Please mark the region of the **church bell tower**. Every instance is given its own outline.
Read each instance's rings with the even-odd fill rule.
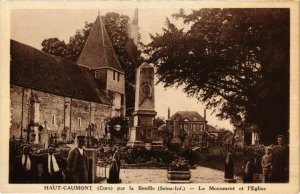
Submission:
[[[112,103],[112,112],[111,116],[125,116],[125,76],[124,71],[121,66],[114,51],[112,44],[109,38],[101,17],[98,15],[95,22],[93,27],[82,51],[77,63],[81,65],[89,68],[99,86],[100,86]]]

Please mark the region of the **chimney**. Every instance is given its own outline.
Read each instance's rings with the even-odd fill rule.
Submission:
[[[168,107],[168,119],[170,119],[170,107]]]
[[[204,109],[204,119],[206,122],[206,109]]]

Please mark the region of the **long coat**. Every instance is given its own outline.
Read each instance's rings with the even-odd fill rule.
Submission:
[[[271,178],[270,176],[271,182],[278,183],[283,183],[288,182],[289,178],[289,147],[287,146],[281,146],[283,147],[278,146],[274,146],[273,149],[273,158],[272,163]]]
[[[66,166],[66,160],[63,158],[58,154],[53,154],[53,156],[54,156],[59,168],[59,172],[55,173],[52,176],[49,172],[48,161],[48,154],[45,154],[41,156],[43,161],[42,163],[43,165],[43,175],[45,183],[62,183],[63,181],[63,177],[62,172],[65,170]]]
[[[110,166],[109,172],[109,176],[108,183],[120,183],[120,176],[119,178],[120,170],[120,159],[119,152],[117,151],[115,151],[112,157],[112,160]]]
[[[22,155],[19,156],[15,158],[13,169],[13,183],[34,183],[36,179],[37,175],[36,166],[36,156],[33,155],[29,153],[28,156],[31,162],[31,167],[30,171],[25,171],[22,164]]]
[[[80,182],[87,183],[88,181],[88,164],[86,151],[83,148],[83,170],[82,172],[78,172],[78,157],[81,155],[78,148],[76,147],[70,151],[67,160],[67,175],[70,183],[76,183]],[[80,180],[82,181],[79,181]]]

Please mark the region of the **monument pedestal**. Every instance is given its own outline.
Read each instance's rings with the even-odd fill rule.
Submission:
[[[133,147],[131,148],[138,147],[143,147],[144,145],[144,140],[142,140],[141,133],[141,127],[131,127],[131,129],[130,138],[127,144],[127,147]]]

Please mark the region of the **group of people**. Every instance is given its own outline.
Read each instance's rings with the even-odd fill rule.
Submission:
[[[31,148],[30,144],[23,144],[22,147],[21,155],[16,157],[13,167],[13,183],[62,183],[64,178],[63,171],[66,167],[66,160],[59,155],[55,153],[55,146],[51,144],[48,146],[48,150],[47,154],[35,155],[31,153]]]
[[[55,153],[55,146],[51,144],[48,147],[47,153],[38,155],[31,154],[31,146],[28,144],[23,144],[22,146],[21,155],[16,157],[13,166],[13,183],[88,183],[88,162],[87,155],[86,151],[84,147],[85,141],[85,136],[77,136],[77,147],[69,151],[67,159],[63,158],[59,154]],[[120,169],[120,158],[117,146],[112,149],[112,159],[109,172],[109,176],[108,183],[119,183],[120,181],[119,177]]]
[[[265,155],[262,157],[261,164],[264,177],[264,182],[269,183],[267,182],[280,183],[288,182],[289,178],[289,151],[288,147],[285,143],[285,139],[283,135],[278,135],[277,140],[278,145],[271,146],[267,146],[265,149]]]

